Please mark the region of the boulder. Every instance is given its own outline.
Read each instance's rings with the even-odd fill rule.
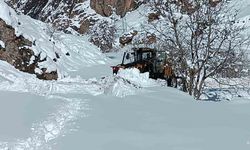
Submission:
[[[135,30],[131,32],[123,35],[119,38],[119,43],[123,46],[130,44],[133,40],[134,36],[138,34],[138,31],[135,31]]]

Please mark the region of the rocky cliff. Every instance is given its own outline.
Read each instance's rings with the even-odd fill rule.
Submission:
[[[70,32],[75,31],[81,34],[86,33],[95,22],[100,19],[100,16],[107,17],[111,16],[113,12],[122,17],[129,11],[133,10],[138,7],[139,3],[138,0],[51,0],[4,0],[18,11],[28,15],[36,19],[46,22],[52,23],[54,27],[60,30],[64,30],[66,32]]]

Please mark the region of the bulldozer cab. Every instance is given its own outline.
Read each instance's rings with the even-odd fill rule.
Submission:
[[[136,49],[134,48],[132,52],[125,52],[123,56],[123,59],[122,64],[124,65],[128,65],[129,67],[130,63],[132,65],[136,63],[141,63],[146,62],[154,58],[155,57],[155,53],[154,49],[144,48],[140,48]]]
[[[151,78],[156,78],[154,79],[160,78],[164,78],[163,71],[164,73],[164,66],[166,63],[166,52],[164,51],[156,51],[155,49],[147,48],[133,48],[131,52],[126,52],[124,53],[122,63],[116,66],[112,66],[113,69],[113,73],[116,74],[120,68],[135,68],[139,69],[141,73],[148,72],[149,72],[150,79]]]
[[[124,52],[123,57],[123,59],[121,65],[123,65],[135,62],[136,61],[135,58],[135,53],[133,52]]]

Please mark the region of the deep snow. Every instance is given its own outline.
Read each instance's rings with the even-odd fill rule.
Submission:
[[[250,121],[248,122],[250,101],[246,99],[234,99],[233,101],[211,102],[213,101],[204,102],[196,101],[185,93],[179,91],[175,89],[166,87],[163,81],[156,81],[146,78],[147,74],[139,74],[136,69],[124,70],[115,77],[108,75],[101,79],[91,79],[87,80],[80,77],[72,78],[66,78],[59,81],[43,81],[37,80],[34,76],[17,71],[11,66],[6,63],[1,62],[0,68],[1,72],[0,78],[1,114],[3,124],[1,124],[0,149],[27,150],[45,150],[49,149],[58,150],[78,149],[105,150],[128,150],[149,150],[153,149],[158,150],[168,149],[179,150],[192,150],[197,149],[201,150],[222,149],[233,150],[237,149],[246,150],[250,148],[250,135],[249,131]],[[105,71],[108,67],[100,68],[99,71]],[[163,84],[155,84],[159,82]]]
[[[26,38],[37,40],[40,50],[52,59],[54,56],[49,49],[53,48],[62,55],[69,51],[70,57],[62,56],[58,63],[52,65],[61,70],[62,76],[58,81],[43,81],[36,79],[34,75],[27,74],[19,71],[5,62],[0,61],[0,149],[5,150],[46,150],[50,149],[57,150],[80,150],[84,149],[91,150],[206,150],[248,150],[250,146],[250,123],[248,119],[250,115],[250,100],[242,98],[235,98],[231,101],[214,102],[210,101],[197,101],[186,94],[175,89],[166,87],[164,81],[148,79],[148,74],[139,74],[137,69],[122,70],[117,76],[112,76],[110,65],[120,62],[122,54],[108,54],[109,59],[99,52],[97,48],[88,42],[86,37],[79,37],[59,33],[55,33],[51,43],[46,41],[50,36],[48,32],[43,30],[48,26],[40,22],[35,21],[26,16],[17,16],[13,13],[25,27],[17,27],[19,32],[23,33]],[[8,16],[6,20],[15,25],[15,18],[9,16],[5,10],[12,11],[0,0],[0,7],[4,6],[0,13]],[[139,29],[145,18],[140,18],[140,22],[135,25],[136,17],[128,17],[129,26]],[[135,14],[131,13],[127,16],[137,16],[141,14],[140,9]],[[33,30],[40,31],[37,36]],[[56,44],[53,46],[53,39]],[[249,15],[244,12],[244,16]]]
[[[10,147],[14,149],[33,149],[44,150],[48,149],[59,150],[77,149],[106,150],[124,150],[148,150],[152,149],[161,150],[166,149],[191,150],[198,149],[202,150],[221,149],[233,150],[237,149],[246,150],[250,148],[250,136],[249,129],[250,123],[247,118],[250,114],[249,108],[250,104],[250,100],[238,99],[227,102],[199,102],[194,100],[186,94],[171,88],[165,87],[153,87],[140,89],[132,95],[121,98],[108,94],[103,94],[95,96],[91,94],[86,94],[81,92],[42,96],[38,96],[26,93],[22,94],[1,92],[1,96],[5,100],[1,102],[3,106],[13,108],[12,110],[2,109],[1,112],[3,117],[8,114],[7,118],[1,120],[5,122],[0,127],[6,127],[1,129],[1,141],[9,142],[4,147]],[[11,106],[13,101],[17,101],[15,107]],[[5,101],[11,99],[10,103]],[[74,86],[73,82],[70,86]]]
[[[246,150],[250,148],[249,141],[250,136],[249,129],[250,122],[248,120],[250,113],[249,108],[250,104],[248,100],[243,100],[231,102],[213,103],[215,102],[198,102],[183,93],[179,92],[174,89],[166,88],[149,88],[146,93],[139,94],[120,99],[110,96],[103,95],[95,97],[91,97],[89,103],[92,109],[89,113],[89,117],[77,121],[79,128],[78,132],[75,132],[63,138],[56,139],[57,145],[52,148],[58,150],[77,149],[106,150],[163,150],[167,149],[174,150],[224,150],[233,150],[237,149]]]

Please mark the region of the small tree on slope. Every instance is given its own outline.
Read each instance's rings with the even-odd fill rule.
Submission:
[[[182,90],[186,91],[197,99],[200,99],[206,79],[213,77],[219,74],[230,66],[237,66],[237,64],[243,64],[244,59],[243,58],[246,47],[249,42],[249,38],[243,35],[244,27],[243,25],[236,25],[235,20],[238,13],[228,6],[228,2],[225,0],[152,0],[150,3],[153,10],[161,14],[161,19],[152,23],[149,29],[153,29],[161,38],[161,43],[163,43],[164,50],[168,51],[169,57],[174,67],[177,76],[182,78],[186,88]]]

